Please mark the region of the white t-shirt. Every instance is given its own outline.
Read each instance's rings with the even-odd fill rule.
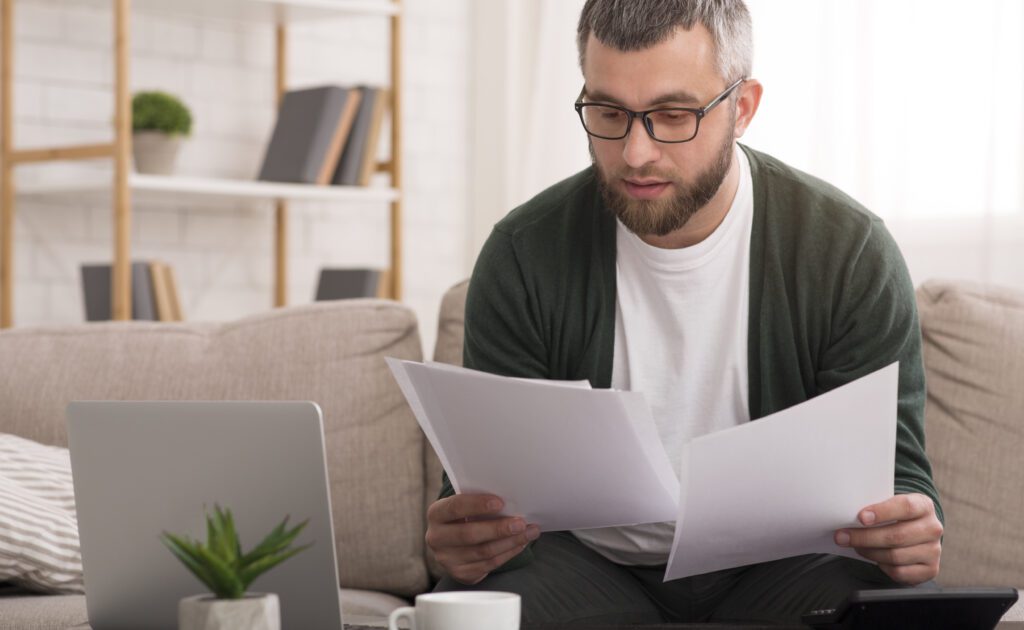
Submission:
[[[722,223],[707,239],[693,246],[677,249],[663,249],[648,245],[618,222],[617,232],[617,293],[612,388],[643,392],[651,408],[661,441],[678,475],[682,444],[688,439],[748,422],[748,352],[749,253],[753,214],[752,180],[746,155],[736,147],[740,181],[732,204]],[[675,522],[573,531],[579,540],[612,561],[630,565],[656,565],[666,563],[673,538]]]

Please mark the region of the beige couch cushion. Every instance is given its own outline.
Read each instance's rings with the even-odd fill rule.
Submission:
[[[65,445],[65,406],[74,399],[129,400],[314,400],[322,407],[341,585],[411,595],[427,588],[423,535],[424,442],[420,430],[382,358],[386,356],[420,360],[421,354],[415,315],[396,303],[374,300],[348,300],[281,309],[224,324],[166,324],[139,322],[102,323],[60,327],[11,329],[0,334],[0,430],[50,444]]]
[[[963,282],[931,281],[920,287],[917,294],[921,318],[928,392],[926,415],[927,448],[946,517],[943,557],[939,581],[945,586],[982,585],[1024,587],[1024,545],[1020,534],[1024,518],[1024,380],[1024,293]]]
[[[438,330],[433,357],[434,361],[461,366],[463,357],[464,315],[466,297],[469,281],[465,280],[457,284],[447,291],[443,297],[439,315]],[[426,494],[427,506],[436,499],[440,491],[442,467],[438,458],[428,443]]]

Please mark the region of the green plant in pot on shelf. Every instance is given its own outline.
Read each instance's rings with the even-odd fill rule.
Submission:
[[[145,91],[134,94],[132,102],[133,151],[136,169],[139,173],[168,175],[172,173],[182,138],[188,136],[191,131],[192,119],[190,111],[176,96],[160,91]]]
[[[247,593],[248,586],[260,575],[311,546],[311,543],[300,547],[292,548],[295,539],[306,525],[308,520],[288,529],[288,516],[258,544],[248,552],[243,552],[231,512],[216,505],[214,515],[206,515],[207,543],[164,532],[160,538],[171,551],[212,593],[182,599],[178,608],[179,630],[280,630],[280,606],[276,594]]]

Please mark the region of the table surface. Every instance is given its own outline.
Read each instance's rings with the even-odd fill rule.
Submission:
[[[807,626],[775,626],[753,625],[693,624],[656,624],[658,625],[635,626],[627,625],[593,626],[588,630],[637,630],[641,628],[648,630],[726,630],[732,628],[746,630],[781,630],[792,629],[807,630]],[[345,623],[345,630],[380,630],[387,627],[386,622],[378,624],[368,625],[353,624]],[[523,624],[520,630],[560,630],[561,626],[550,624]],[[999,623],[996,630],[1024,630],[1024,622],[1013,621]],[[74,626],[68,630],[90,630],[88,623]]]
[[[702,623],[688,624],[670,624],[640,625],[608,625],[586,626],[587,630],[727,630],[731,629],[744,630],[808,630],[808,626],[800,625],[719,624],[706,624]],[[568,628],[581,628],[582,626],[568,626],[561,624],[521,624],[521,630],[562,630]],[[379,630],[387,626],[345,624],[345,630]]]
[[[634,625],[613,625],[589,626],[588,630],[657,630],[726,630],[730,629],[755,630],[808,630],[808,626],[799,625],[793,626],[778,625],[710,624],[696,623],[698,624],[662,624],[638,626]],[[523,624],[520,630],[560,630],[571,627],[555,624]],[[1024,630],[1024,621],[1003,621],[998,624],[995,630]],[[386,627],[386,623],[381,625],[358,625],[345,623],[345,630],[379,630]]]
[[[662,624],[638,626],[634,625],[616,625],[588,626],[588,630],[727,630],[731,629],[744,630],[808,630],[808,626],[753,625],[709,624],[696,623],[698,624]],[[555,624],[523,624],[520,630],[561,630],[565,628],[578,628],[581,626],[563,626]],[[1024,630],[1024,622],[1012,621],[999,623],[996,630]],[[380,630],[387,625],[357,625],[345,624],[345,630]]]

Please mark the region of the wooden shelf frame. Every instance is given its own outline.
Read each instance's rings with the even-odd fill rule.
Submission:
[[[13,145],[14,0],[0,0],[0,163],[0,329],[13,326],[15,185],[14,168],[18,165],[62,160],[113,159],[111,190],[113,234],[112,315],[114,320],[131,320],[131,207],[133,191],[175,191],[174,178],[139,175],[132,172],[132,143],[130,69],[132,0],[112,0],[114,19],[114,140],[110,143],[17,150]],[[392,188],[363,195],[349,187],[337,193],[318,187],[299,185],[192,178],[182,178],[180,192],[275,199],[274,258],[274,307],[287,305],[288,269],[288,199],[359,200],[383,199],[390,201],[390,269],[384,275],[387,279],[386,296],[399,301],[402,295],[402,85],[402,0],[350,0],[328,4],[322,0],[248,0],[252,5],[274,10],[275,46],[275,91],[278,107],[287,88],[288,39],[287,9],[387,16],[390,22],[390,57],[391,160],[378,165],[377,171],[390,174]],[[46,186],[35,189],[31,194],[46,194]],[[242,0],[227,0],[240,7]]]
[[[130,173],[128,182],[133,198],[163,200],[185,196],[215,197],[239,199],[335,202],[345,203],[391,202],[399,198],[399,191],[385,187],[321,185],[183,176],[170,176]],[[83,176],[79,178],[68,178],[53,182],[22,185],[18,190],[18,199],[35,199],[58,202],[74,199],[88,198],[92,203],[98,203],[107,198],[112,190],[110,185],[97,180],[96,176]]]

